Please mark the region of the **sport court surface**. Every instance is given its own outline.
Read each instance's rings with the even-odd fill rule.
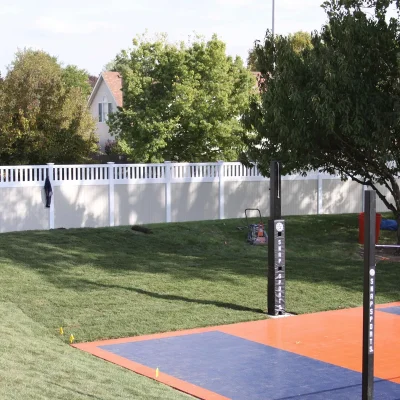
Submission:
[[[225,399],[245,400],[332,399],[361,399],[362,337],[362,307],[344,310],[333,311],[274,319],[128,338],[76,344],[75,347],[141,374],[154,379],[199,398],[220,400]],[[390,400],[400,399],[400,302],[376,306],[375,320],[375,399]],[[160,372],[156,378],[156,367]]]

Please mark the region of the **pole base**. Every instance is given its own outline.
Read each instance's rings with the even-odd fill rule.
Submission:
[[[267,312],[268,317],[272,319],[278,319],[288,317],[295,316],[294,314],[286,313],[285,313],[281,315],[269,315]]]

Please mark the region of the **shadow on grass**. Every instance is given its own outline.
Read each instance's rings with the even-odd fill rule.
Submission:
[[[236,228],[244,223],[239,220],[220,221],[204,221],[192,223],[160,224],[152,225],[153,235],[132,234],[130,227],[23,232],[0,235],[0,261],[11,262],[37,271],[57,287],[70,286],[69,278],[77,273],[84,274],[86,266],[110,275],[124,275],[137,272],[144,274],[167,274],[180,281],[197,279],[236,283],[241,279],[265,279],[267,274],[267,247],[247,245],[245,232]],[[362,287],[362,259],[358,255],[358,239],[357,215],[331,215],[291,217],[287,218],[287,280],[310,283],[330,283],[352,291],[360,291]],[[384,268],[379,268],[378,289],[381,294],[397,294],[400,286],[400,275],[396,264],[386,263]]]
[[[110,284],[100,283],[82,279],[70,279],[69,282],[71,288],[83,290],[92,289],[92,288],[111,289],[125,290],[157,299],[177,301],[181,301],[189,303],[194,303],[204,305],[211,305],[236,311],[242,311],[265,314],[262,309],[248,307],[226,302],[211,300],[199,299],[195,299],[177,295],[167,294],[162,294],[138,288],[126,286]],[[64,280],[64,286],[68,281]]]

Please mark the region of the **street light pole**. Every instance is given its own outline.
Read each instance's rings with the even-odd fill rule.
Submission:
[[[274,50],[274,54],[275,52],[275,42],[274,44],[275,38],[275,0],[272,0],[272,35]],[[274,59],[273,66],[273,70],[275,70],[275,61]],[[275,59],[275,54],[273,56]]]
[[[274,37],[275,31],[275,0],[272,0],[272,34]]]

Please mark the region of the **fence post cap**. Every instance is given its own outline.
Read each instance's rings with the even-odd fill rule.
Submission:
[[[115,162],[107,162],[107,164],[115,164]]]
[[[54,163],[47,163],[47,165],[54,165]]]

